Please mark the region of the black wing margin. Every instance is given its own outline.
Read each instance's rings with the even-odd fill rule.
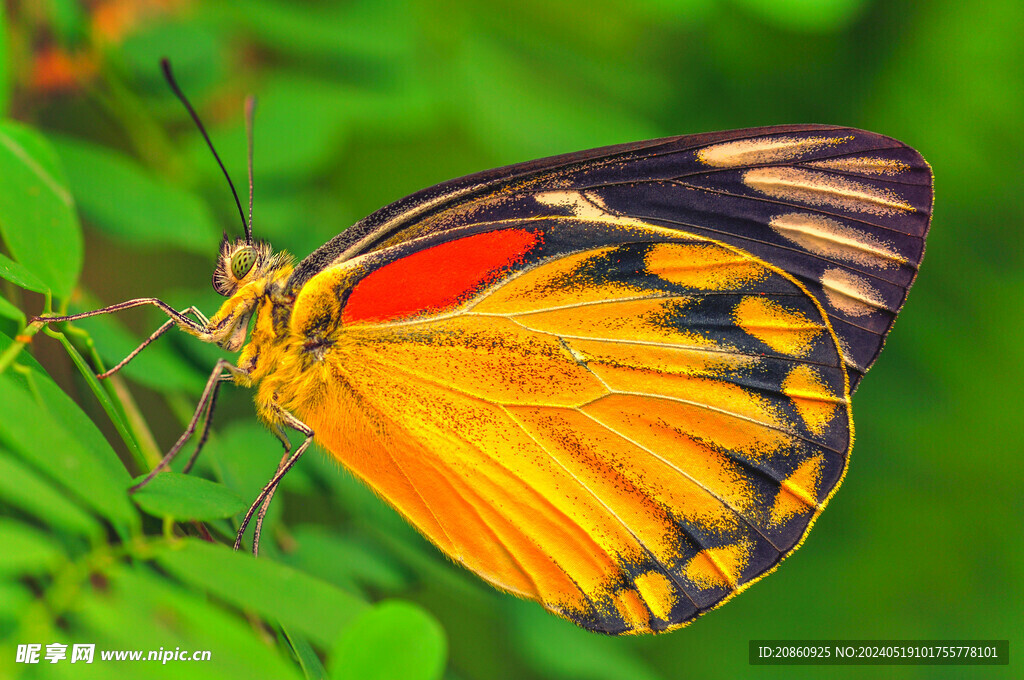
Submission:
[[[519,218],[572,215],[597,219],[632,219],[729,243],[783,269],[799,279],[825,308],[839,339],[853,389],[876,358],[914,280],[923,254],[932,208],[932,169],[915,150],[889,137],[851,128],[815,125],[789,125],[684,136],[607,147],[528,162],[471,175],[425,189],[377,211],[322,246],[299,264],[289,283],[295,291],[318,272],[335,263],[427,235],[473,225]]]

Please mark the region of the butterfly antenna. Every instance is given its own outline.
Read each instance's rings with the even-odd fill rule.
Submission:
[[[247,162],[249,189],[248,223],[246,233],[246,238],[248,243],[252,243],[253,205],[253,189],[254,185],[253,178],[254,120],[256,104],[256,97],[251,95],[246,98],[245,107],[245,118],[247,137],[247,151],[248,153]]]
[[[250,240],[250,231],[239,197],[231,179],[200,119],[187,98],[178,85],[172,73],[170,62],[167,58],[163,58],[160,63],[165,78],[174,93],[183,104],[189,113],[207,144],[224,175],[232,192],[242,223],[247,235],[247,240]]]

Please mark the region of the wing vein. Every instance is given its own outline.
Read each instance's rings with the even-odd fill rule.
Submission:
[[[673,343],[666,343],[651,341],[583,336],[555,333],[534,328],[528,326],[517,319],[511,318],[509,320],[527,330],[544,335],[565,340],[576,340],[644,346],[652,346],[664,348],[720,354],[744,356],[759,359],[767,357],[777,360],[833,368],[833,364],[778,355],[769,355],[752,352],[736,351],[693,345],[684,345]]]
[[[700,608],[669,567],[658,558],[630,526],[597,494],[585,483],[574,474],[560,461],[552,454],[548,447],[539,441],[507,408],[503,406],[503,410],[536,445],[547,454],[550,459],[562,469],[572,479],[601,505],[635,540],[648,556],[669,579],[675,584],[677,588],[691,603],[699,612]],[[649,611],[654,612],[648,607]]]
[[[661,293],[644,296],[636,296],[587,301],[569,304],[534,308],[526,311],[505,313],[497,312],[476,312],[469,309],[463,310],[463,313],[469,315],[504,317],[509,318],[547,312],[582,308],[599,305],[650,300],[685,300],[702,297],[709,295],[748,295],[760,292],[753,290],[733,289],[729,290],[705,291],[697,291],[692,294]],[[772,298],[783,297],[804,298],[804,294],[792,293],[774,293]]]
[[[614,390],[611,394],[644,397],[680,403],[711,411],[733,418],[745,421],[758,426],[800,439],[810,444],[841,455],[839,451],[811,439],[801,434],[779,426],[731,411],[697,401],[658,394],[619,390]],[[583,404],[576,408],[581,408],[598,401],[609,395],[603,395]]]
[[[572,518],[542,495],[539,491],[514,470],[500,462],[477,444],[453,430],[449,430],[449,434],[477,452],[480,456],[490,461],[495,467],[505,471],[511,476],[519,480],[524,486],[532,491],[537,500],[539,505],[545,505],[554,513],[560,516],[568,523],[580,529],[593,545],[605,555],[610,563],[618,564],[614,557],[579,526]],[[492,403],[452,387],[444,385],[419,374],[413,373],[401,366],[375,358],[378,363],[389,366],[404,373],[412,379],[418,381],[447,389],[468,399],[488,404]],[[599,616],[596,606],[584,590],[578,584],[569,572],[558,561],[554,556],[549,555],[553,561],[573,582],[594,609],[595,613]],[[501,407],[504,412],[504,404],[494,404]],[[417,495],[422,497],[416,488]]]
[[[423,505],[433,518],[449,543],[454,549],[455,545],[450,536],[446,528],[425,498],[420,492],[398,460],[391,452],[387,446],[383,446],[382,448],[387,454],[395,466],[409,485],[420,499]]]
[[[712,411],[797,438],[816,446],[838,453],[840,452],[813,440],[797,432],[747,416],[699,402],[660,394],[611,389],[609,393],[594,398],[577,406],[579,408],[595,402],[612,394],[638,396],[677,402]],[[475,395],[464,389],[411,369],[401,364],[379,356],[374,356],[373,361],[421,381],[480,402],[502,406],[511,406],[515,405],[545,407],[564,408],[565,405],[530,402],[524,402],[520,404],[512,404],[489,400]],[[576,338],[576,336],[562,336],[554,334],[547,334],[558,339],[571,338],[589,340],[601,340],[596,338]],[[809,364],[813,362],[792,361]],[[830,364],[819,364],[832,368]]]
[[[733,192],[690,184],[673,179],[664,180],[692,190],[703,191],[734,199],[747,200],[758,202],[785,206],[789,208],[797,208],[841,219],[857,222],[883,230],[914,238],[923,241],[922,237],[884,225],[878,224],[843,213],[839,213],[798,203],[789,202],[779,199],[774,199],[758,196],[738,194]]]
[[[780,555],[783,551],[749,519],[743,515],[740,511],[687,472],[663,457],[651,449],[646,447],[597,418],[581,410],[577,409],[581,413],[614,435],[644,451],[670,468],[674,470],[706,492],[710,496],[735,515],[741,521],[755,531],[758,535],[772,546]],[[707,548],[704,543],[691,534],[684,528],[697,544]],[[727,581],[731,583],[731,577],[723,573]]]
[[[543,599],[541,592],[532,574],[516,556],[507,543],[483,516],[476,505],[470,502],[466,497],[467,492],[474,496],[479,503],[486,504],[485,500],[470,487],[466,490],[459,489],[438,466],[438,462],[428,459],[423,460],[432,467],[444,481],[453,494],[460,498],[465,505],[477,517],[488,533],[527,579],[530,583],[537,599]],[[499,584],[504,590],[513,590],[506,584]],[[446,471],[451,472],[448,468],[444,466]],[[461,556],[458,561],[462,562]]]

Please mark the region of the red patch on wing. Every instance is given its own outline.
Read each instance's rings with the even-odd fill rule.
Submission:
[[[384,321],[438,311],[455,305],[467,299],[506,272],[514,264],[522,261],[524,256],[542,240],[538,231],[523,229],[507,229],[473,235],[437,245],[401,258],[372,272],[356,284],[349,296],[342,314],[343,323],[348,324],[363,321]]]

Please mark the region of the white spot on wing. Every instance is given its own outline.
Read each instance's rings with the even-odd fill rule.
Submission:
[[[536,201],[544,205],[568,209],[574,216],[582,218],[607,218],[610,214],[602,199],[595,194],[576,191],[549,191],[535,194]]]
[[[743,174],[743,182],[750,188],[774,198],[814,205],[872,214],[881,216],[915,211],[913,207],[893,190],[863,183],[832,174],[789,167],[763,167],[749,170]]]
[[[904,264],[907,260],[894,250],[892,246],[871,234],[833,219],[817,215],[802,213],[788,213],[771,218],[770,227],[784,237],[811,252],[830,258],[850,262],[877,269],[886,269]]]
[[[875,312],[879,309],[885,308],[885,303],[880,293],[864,278],[842,269],[835,268],[824,271],[820,280],[828,302],[837,309],[851,316],[858,317],[866,316]]]
[[[852,140],[853,136],[841,137],[795,137],[774,136],[739,140],[712,145],[698,151],[697,159],[704,164],[716,167],[731,167],[783,162],[790,161],[803,155],[828,147],[838,146],[845,142]]]
[[[909,165],[899,160],[876,157],[861,156],[857,157],[835,158],[810,162],[806,165],[822,169],[873,175],[897,175],[910,169]]]

